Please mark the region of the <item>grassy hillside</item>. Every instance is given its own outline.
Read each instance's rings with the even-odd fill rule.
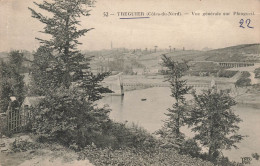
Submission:
[[[229,47],[218,49],[213,50],[204,52],[199,56],[204,58],[201,58],[207,61],[226,62],[253,62],[257,61],[260,62],[260,44],[243,44],[245,45],[240,45]]]
[[[188,51],[190,50],[184,51],[178,51],[170,53],[167,53],[167,55],[172,57],[177,60],[186,59],[184,60],[193,61],[205,61],[226,62],[260,62],[260,44],[256,43],[258,44],[246,44],[234,46],[206,51]]]

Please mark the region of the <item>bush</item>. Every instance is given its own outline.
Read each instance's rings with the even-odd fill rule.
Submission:
[[[1,139],[2,135],[6,135],[7,133],[7,118],[6,120],[7,116],[6,113],[0,113],[0,137]]]
[[[250,77],[250,73],[247,71],[243,71],[245,72],[242,72],[241,78],[246,78]]]
[[[87,146],[84,150],[80,152],[80,159],[85,159],[85,158],[89,159],[91,163],[95,165],[102,166],[112,165],[125,166],[131,165],[132,166],[141,166],[139,165],[148,166],[153,165],[157,166],[158,165],[162,166],[177,165],[186,165],[199,166],[214,165],[209,162],[203,161],[200,159],[193,158],[186,156],[178,154],[178,152],[172,149],[165,149],[158,147],[148,149],[145,151],[135,148],[126,148],[114,150],[109,148],[102,149],[91,146]]]
[[[237,80],[235,84],[235,85],[239,87],[250,86],[251,84],[251,79],[247,78],[241,78]]]
[[[103,133],[106,126],[110,121],[108,115],[110,110],[106,108],[97,108],[92,104],[88,102],[80,96],[76,92],[65,89],[61,89],[45,97],[35,109],[34,112],[32,124],[32,131],[41,136],[41,140],[45,140],[57,142],[67,146],[71,145],[76,144],[80,147],[83,147],[93,142],[97,142],[94,140]]]
[[[180,153],[183,154],[188,154],[192,156],[193,157],[199,157],[200,155],[201,148],[198,146],[197,142],[193,139],[187,139],[189,140],[185,140],[180,148]]]
[[[105,131],[103,134],[96,138],[96,146],[99,147],[110,147],[113,149],[127,148],[128,147],[141,149],[145,150],[146,148],[150,148],[156,146],[157,142],[157,140],[145,130],[144,129],[133,124],[130,126],[126,126],[126,124],[120,123],[110,122]]]
[[[39,145],[33,142],[26,139],[27,140],[24,140],[20,138],[16,138],[14,142],[12,143],[11,144],[11,151],[16,152],[22,152],[35,149],[39,148]]]
[[[247,78],[250,76],[250,73],[246,71],[242,72],[242,74],[240,78],[240,79],[237,80],[235,84],[236,86],[241,87],[250,86],[251,84],[251,79]]]
[[[222,69],[218,72],[218,76],[221,77],[231,78],[232,77],[238,72],[236,71],[231,71]]]
[[[256,68],[254,72],[255,74],[255,78],[260,78],[260,68]]]

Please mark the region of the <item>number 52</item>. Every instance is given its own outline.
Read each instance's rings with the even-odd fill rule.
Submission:
[[[254,28],[250,26],[251,20],[249,19],[248,18],[245,22],[248,28]],[[240,26],[238,27],[245,28],[243,25],[244,23],[244,19],[241,19],[239,23],[240,23]]]

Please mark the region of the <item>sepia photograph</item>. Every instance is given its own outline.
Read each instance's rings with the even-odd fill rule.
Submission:
[[[260,0],[107,0],[0,0],[0,166],[260,166]]]

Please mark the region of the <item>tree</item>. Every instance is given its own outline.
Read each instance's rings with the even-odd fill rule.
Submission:
[[[82,64],[88,63],[89,59],[86,59],[84,56],[77,48],[78,45],[81,44],[77,39],[92,29],[86,29],[78,30],[78,26],[80,26],[80,22],[79,18],[82,16],[89,16],[89,10],[87,10],[87,5],[91,4],[92,2],[88,0],[68,0],[62,1],[58,0],[54,0],[51,2],[43,1],[42,5],[34,2],[39,8],[44,10],[52,14],[53,16],[49,18],[41,14],[30,8],[33,17],[37,19],[41,22],[45,24],[44,31],[40,31],[51,36],[51,40],[46,40],[37,38],[43,45],[45,49],[38,50],[39,57],[41,54],[46,53],[46,49],[50,57],[47,68],[49,73],[57,73],[53,81],[56,88],[59,85],[68,88],[72,85],[70,84],[83,78]]]
[[[55,71],[54,68],[51,68],[54,61],[55,61],[55,57],[52,55],[52,51],[48,48],[44,46],[40,46],[34,54],[34,59],[32,65],[32,69],[31,74],[32,78],[30,83],[29,92],[30,90],[29,95],[36,96],[44,96],[52,91],[57,87],[61,86],[61,80],[56,78],[60,77],[57,75],[62,72],[61,71],[60,69],[59,71],[57,67]]]
[[[166,81],[170,83],[171,92],[171,96],[175,99],[175,102],[172,107],[168,109],[168,113],[165,114],[169,117],[168,118],[164,123],[164,127],[156,133],[160,134],[162,137],[166,138],[175,139],[175,138],[179,139],[183,136],[182,135],[180,131],[180,127],[184,125],[184,120],[186,116],[186,109],[187,103],[185,97],[188,93],[191,88],[192,87],[187,86],[187,81],[182,79],[182,78],[184,74],[188,69],[187,63],[183,62],[176,62],[170,58],[164,55],[163,54],[162,61],[163,59],[163,64],[162,64],[167,70],[163,72],[166,76]]]
[[[72,84],[79,86],[85,89],[87,93],[83,93],[91,102],[101,98],[93,95],[93,91],[97,92],[97,94],[112,92],[98,84],[110,73],[100,73],[97,75],[93,75],[89,69],[89,64],[90,58],[85,58],[83,54],[76,47],[81,44],[77,39],[92,29],[84,29],[78,30],[80,23],[80,16],[90,16],[87,6],[92,4],[92,1],[88,0],[68,0],[62,1],[58,0],[54,0],[51,2],[44,1],[40,4],[34,2],[38,7],[52,14],[52,17],[49,18],[41,14],[30,8],[33,17],[45,24],[44,31],[40,31],[51,36],[51,40],[45,40],[37,38],[43,45],[40,47],[34,55],[33,70],[32,75],[33,77],[32,82],[33,86],[31,88],[34,93],[38,95],[45,95],[62,86],[66,88],[71,88]],[[85,84],[85,88],[81,86]]]
[[[193,126],[192,131],[196,133],[194,139],[199,140],[202,145],[208,148],[208,155],[210,160],[212,161],[216,160],[219,156],[222,149],[229,149],[233,147],[237,148],[236,143],[240,142],[244,137],[236,133],[240,128],[236,125],[242,120],[232,111],[232,106],[237,105],[233,98],[228,95],[229,94],[221,91],[217,92],[214,88],[203,92],[202,94],[197,95],[193,93],[195,104],[194,102],[194,107],[191,112],[189,120],[189,124]]]
[[[1,83],[0,87],[1,85],[0,91],[1,89],[0,96],[0,109],[4,112],[6,111],[9,103],[10,99],[11,96],[15,96],[20,105],[21,104],[22,104],[24,97],[25,93],[24,88],[24,76],[20,74],[20,70],[22,65],[23,58],[23,54],[21,52],[17,51],[11,51],[8,55],[9,61],[7,62],[1,62],[1,75]]]
[[[84,147],[88,144],[90,144],[93,142],[96,144],[95,138],[102,136],[106,127],[110,121],[108,114],[110,110],[106,108],[97,108],[88,101],[77,91],[64,88],[56,89],[56,93],[53,93],[45,97],[36,107],[33,111],[32,131],[39,135],[42,140],[54,141],[65,145],[66,146],[75,145],[79,147]]]
[[[30,8],[33,17],[45,24],[43,33],[50,35],[52,39],[46,40],[37,38],[42,44],[34,55],[33,68],[32,74],[33,78],[31,90],[36,95],[41,95],[45,97],[34,110],[35,115],[32,124],[32,130],[46,138],[66,144],[70,144],[75,143],[80,146],[84,146],[91,143],[98,134],[102,133],[103,127],[109,119],[108,115],[109,110],[104,108],[98,109],[93,103],[102,97],[102,93],[112,92],[107,88],[105,88],[100,84],[110,73],[101,73],[94,75],[90,70],[89,64],[90,58],[86,58],[76,47],[80,44],[78,38],[84,35],[91,29],[86,29],[78,30],[81,16],[89,16],[89,11],[87,6],[92,3],[90,0],[52,0],[51,2],[43,1],[41,4],[35,3],[39,8],[51,13],[50,17],[45,16]]]

